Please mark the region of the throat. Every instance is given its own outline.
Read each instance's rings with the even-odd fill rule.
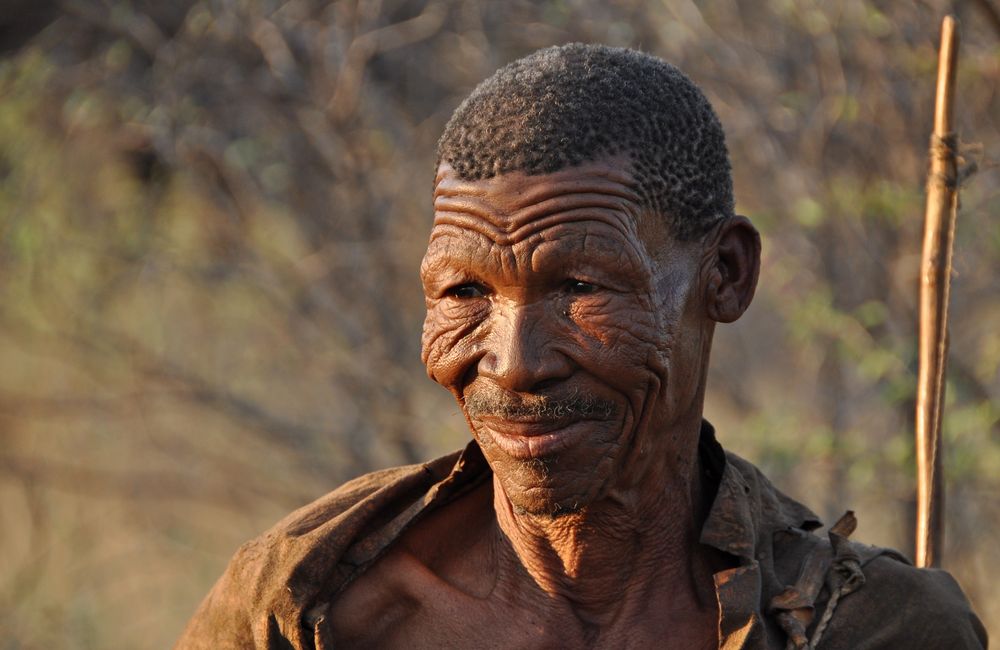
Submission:
[[[501,573],[513,587],[509,596],[516,599],[526,598],[537,601],[521,605],[571,611],[584,627],[601,630],[633,618],[648,620],[652,607],[662,617],[664,610],[685,611],[715,609],[715,599],[711,568],[698,551],[697,495],[689,487],[676,498],[666,499],[662,490],[656,499],[642,499],[626,494],[613,494],[581,510],[556,517],[533,515],[515,510],[498,483],[494,487],[494,505],[497,518],[496,552]]]

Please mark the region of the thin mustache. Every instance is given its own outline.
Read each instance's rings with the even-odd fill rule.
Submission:
[[[472,394],[465,399],[465,410],[470,417],[492,417],[500,419],[526,419],[554,421],[577,418],[610,419],[618,409],[614,402],[578,392],[562,397],[540,395],[520,396],[501,391],[486,390]]]

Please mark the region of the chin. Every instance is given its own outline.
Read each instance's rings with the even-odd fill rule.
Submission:
[[[587,507],[594,499],[595,488],[580,490],[579,486],[559,485],[558,477],[549,473],[533,477],[535,479],[522,482],[529,475],[537,471],[538,463],[530,462],[531,468],[526,468],[516,476],[498,476],[502,488],[516,513],[542,517],[558,518],[576,513]]]
[[[577,442],[589,441],[589,444],[572,444],[553,453],[535,457],[514,457],[502,446],[496,444],[495,439],[488,431],[477,431],[476,436],[485,457],[505,494],[516,512],[535,516],[560,517],[578,512],[599,499],[615,474],[616,456],[613,443],[595,443],[594,439],[611,437],[601,435],[604,423],[583,422],[573,427],[564,440]]]
[[[533,507],[532,509],[524,508],[514,505],[514,511],[520,515],[529,515],[533,517],[545,517],[555,519],[580,512],[584,506],[579,504],[565,505],[558,503],[552,503],[539,507]]]

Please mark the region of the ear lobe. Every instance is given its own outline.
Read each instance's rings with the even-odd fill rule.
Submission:
[[[720,227],[707,251],[706,270],[709,275],[705,282],[707,315],[716,322],[726,323],[735,321],[745,312],[753,298],[759,274],[761,246],[759,233],[745,216],[736,216],[725,221]]]

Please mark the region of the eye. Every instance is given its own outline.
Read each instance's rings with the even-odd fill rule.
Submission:
[[[566,281],[565,286],[566,292],[575,295],[582,295],[594,293],[598,288],[597,286],[591,283],[573,279]]]
[[[486,296],[486,289],[482,284],[476,283],[464,283],[451,287],[446,291],[446,295],[462,300],[480,298]]]

